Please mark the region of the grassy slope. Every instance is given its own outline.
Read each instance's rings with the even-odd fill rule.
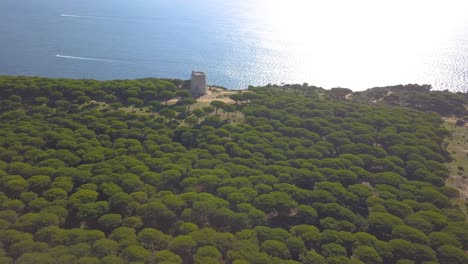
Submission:
[[[449,163],[447,165],[450,171],[450,175],[446,181],[447,185],[456,188],[460,191],[460,199],[456,200],[456,202],[464,211],[468,215],[467,207],[468,205],[468,125],[461,127],[456,127],[455,125],[456,119],[452,118],[444,118],[446,127],[452,134],[450,137],[446,138],[447,150],[450,154],[453,160]]]
[[[192,110],[205,107],[210,105],[210,102],[215,100],[222,101],[227,104],[234,104],[233,100],[228,97],[233,94],[238,92],[238,91],[219,89],[221,88],[211,87],[207,92],[207,94],[197,99],[197,102],[192,106]],[[231,122],[235,123],[237,122],[241,122],[244,120],[244,116],[241,112],[237,111],[229,114]],[[227,119],[227,113],[220,109],[218,111],[218,115],[222,120]]]

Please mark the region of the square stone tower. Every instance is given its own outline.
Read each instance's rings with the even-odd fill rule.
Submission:
[[[191,90],[192,94],[195,98],[198,97],[202,96],[206,94],[207,86],[206,76],[205,73],[198,71],[192,71],[191,80]]]

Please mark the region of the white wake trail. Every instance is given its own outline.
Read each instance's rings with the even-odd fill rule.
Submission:
[[[105,19],[105,17],[93,16],[84,16],[80,15],[68,14],[62,14],[59,16],[63,17],[80,18],[97,19]]]
[[[67,55],[63,55],[57,54],[56,57],[60,58],[69,59],[82,60],[91,61],[108,62],[125,62],[125,61],[109,59],[101,58],[89,57],[71,56]]]

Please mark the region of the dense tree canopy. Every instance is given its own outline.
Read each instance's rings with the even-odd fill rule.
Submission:
[[[459,192],[443,184],[449,172],[443,164],[449,156],[441,146],[446,132],[439,115],[401,108],[381,107],[343,101],[342,96],[350,91],[339,89],[329,91],[306,85],[250,87],[249,91],[231,95],[236,104],[226,104],[220,101],[198,106],[179,80],[150,79],[115,81],[74,80],[21,77],[0,77],[0,254],[0,263],[290,263],[467,263],[468,229],[463,211],[451,201]],[[243,112],[244,121],[233,123],[228,113]]]

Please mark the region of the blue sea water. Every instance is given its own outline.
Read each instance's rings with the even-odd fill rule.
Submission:
[[[414,0],[410,1],[338,0],[321,1],[307,0],[274,1],[260,0],[4,0],[0,0],[0,75],[23,75],[76,78],[115,79],[158,77],[188,79],[193,69],[207,72],[209,83],[236,89],[254,85],[307,82],[311,84],[328,88],[339,86],[359,90],[371,87],[407,83],[427,83],[439,90],[468,91],[468,5],[466,0]]]

